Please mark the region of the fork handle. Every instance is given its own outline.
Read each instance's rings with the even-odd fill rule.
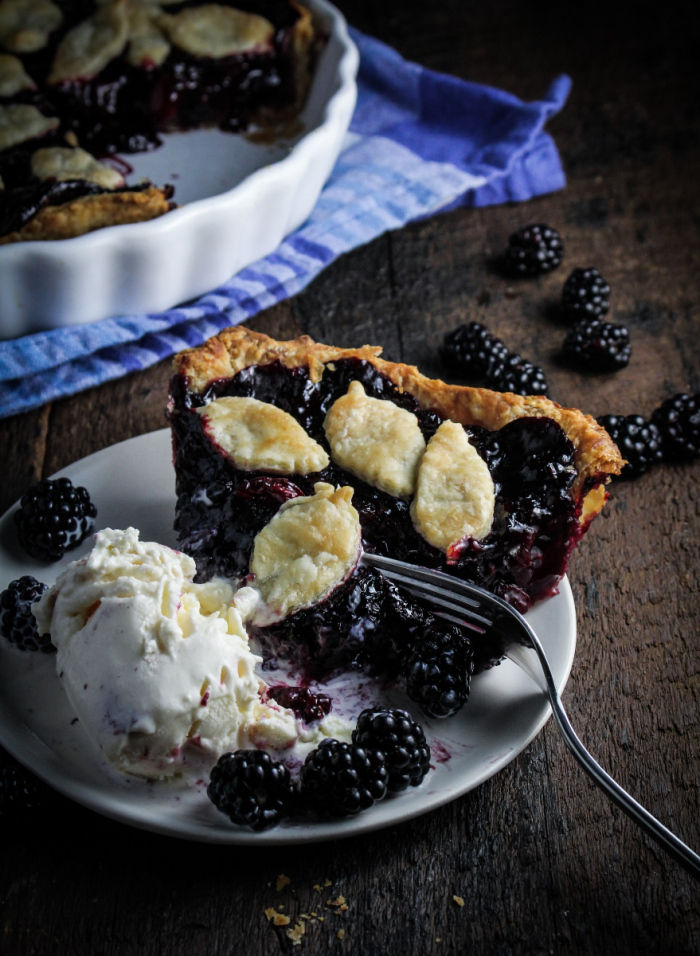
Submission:
[[[631,796],[600,766],[583,745],[573,729],[563,706],[546,659],[538,640],[531,634],[535,651],[540,659],[545,674],[547,685],[547,692],[556,722],[570,750],[586,772],[600,789],[648,835],[693,876],[700,881],[700,856],[676,836]]]

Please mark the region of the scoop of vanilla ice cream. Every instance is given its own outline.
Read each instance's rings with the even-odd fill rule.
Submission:
[[[267,716],[259,698],[260,682],[254,672],[260,658],[251,652],[241,614],[233,601],[235,591],[227,581],[219,578],[205,584],[192,583],[196,570],[192,558],[159,544],[140,541],[137,529],[104,530],[96,535],[93,550],[84,558],[71,564],[32,608],[42,633],[50,633],[57,650],[57,670],[72,705],[85,730],[114,767],[123,772],[150,777],[172,776],[208,756],[210,763],[223,752],[250,745],[256,724]],[[293,713],[275,707],[276,745],[290,746],[298,735]]]

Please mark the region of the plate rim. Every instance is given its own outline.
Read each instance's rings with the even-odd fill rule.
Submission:
[[[540,732],[553,713],[548,701],[543,695],[537,716],[525,734],[517,737],[517,743],[469,778],[467,785],[443,789],[430,794],[421,802],[394,813],[390,819],[374,816],[372,811],[342,820],[293,824],[258,833],[229,827],[222,817],[221,826],[210,826],[199,820],[184,820],[185,825],[173,826],[171,819],[161,822],[157,818],[133,814],[133,804],[120,800],[118,790],[112,792],[56,771],[49,759],[45,763],[26,756],[19,739],[29,733],[50,751],[49,745],[24,721],[7,728],[6,719],[9,705],[0,700],[0,743],[14,758],[63,795],[92,811],[123,824],[165,836],[208,844],[252,846],[278,846],[320,842],[357,836],[398,825],[437,809],[473,790],[501,771],[525,749]],[[161,443],[155,455],[163,454],[170,443],[170,429],[164,428],[127,439],[99,450],[62,468],[49,477],[70,477],[74,471],[100,465],[100,459],[115,455],[121,457],[127,445],[134,453],[151,441]],[[551,600],[560,601],[562,622],[566,625],[565,657],[556,677],[557,688],[561,692],[568,681],[575,656],[577,637],[575,606],[568,577],[564,575],[559,585],[559,595]],[[0,519],[0,530],[5,532],[19,501],[14,503]],[[47,566],[28,559],[27,574]],[[70,553],[54,567],[57,574],[73,558]],[[377,806],[383,807],[403,796],[399,794]],[[16,649],[6,648],[3,653],[13,653]],[[533,611],[548,602],[541,602]],[[539,695],[533,684],[533,694]],[[541,637],[546,646],[548,639]],[[4,549],[0,546],[0,559]]]

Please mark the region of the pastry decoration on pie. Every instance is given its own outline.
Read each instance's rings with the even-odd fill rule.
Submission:
[[[209,126],[236,133],[257,126],[278,127],[296,119],[308,90],[315,53],[320,42],[309,11],[292,0],[241,0],[241,10],[231,4],[189,0],[185,5],[171,0],[94,0],[68,5],[47,0],[0,0],[0,243],[68,238],[108,226],[149,220],[172,210],[173,187],[142,183],[126,185],[120,174],[103,161],[106,156],[151,150],[160,146],[162,133]]]
[[[545,399],[446,384],[423,376],[415,367],[381,360],[378,347],[343,349],[316,343],[306,336],[284,343],[240,327],[224,331],[199,348],[183,352],[175,358],[169,406],[178,499],[175,525],[181,549],[194,558],[201,581],[216,574],[256,582],[260,541],[269,541],[276,523],[318,494],[318,488],[352,489],[352,509],[358,513],[363,550],[438,569],[489,589],[522,611],[555,593],[573,550],[607,499],[606,482],[623,467],[618,448],[592,417]],[[306,672],[327,673],[340,666],[369,666],[391,673],[416,628],[431,626],[432,615],[374,573],[352,563],[353,571],[332,576],[312,600],[276,600],[284,619],[260,630],[267,656],[292,657]],[[272,429],[266,438],[276,450],[271,461],[236,457],[212,424],[217,407],[249,401],[269,409],[263,416]],[[326,457],[318,455],[316,472],[298,463],[299,432],[289,428],[289,418]],[[349,539],[344,553],[348,562],[356,543]],[[279,451],[289,436],[289,454]]]

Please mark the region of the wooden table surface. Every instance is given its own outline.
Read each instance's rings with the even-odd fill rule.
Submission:
[[[418,364],[429,375],[440,375],[436,349],[445,331],[470,318],[482,321],[513,348],[545,367],[554,399],[592,413],[651,413],[661,400],[681,390],[700,391],[699,303],[700,157],[696,3],[668,3],[652,17],[600,3],[587,6],[502,0],[480,5],[469,0],[339,2],[349,21],[423,64],[535,100],[559,71],[573,76],[571,101],[551,125],[569,177],[566,190],[522,205],[449,212],[384,236],[334,263],[303,294],[258,316],[250,326],[284,339],[303,332],[336,345],[380,344],[388,358]],[[700,952],[700,887],[601,795],[576,766],[551,722],[527,749],[492,780],[436,812],[374,835],[315,846],[265,851],[197,845],[136,831],[56,797],[45,814],[27,827],[0,820],[0,953],[94,956],[305,953],[312,954],[552,953],[679,954]],[[563,701],[586,746],[643,804],[694,847],[700,850],[700,682],[698,624],[700,464],[659,467],[636,481],[614,484],[609,502],[569,566],[579,626],[577,655]],[[0,424],[3,511],[39,478],[115,442],[163,427],[169,362]],[[629,368],[610,376],[579,375],[557,365],[556,354],[564,333],[554,307],[571,268],[596,265],[612,285],[612,318],[629,325],[634,353]],[[508,283],[490,265],[514,229],[539,220],[560,229],[566,246],[565,264],[546,279]],[[298,949],[264,917],[272,905],[293,916],[317,911]],[[343,913],[325,902],[341,896],[348,902]],[[280,873],[291,881],[277,890]]]

